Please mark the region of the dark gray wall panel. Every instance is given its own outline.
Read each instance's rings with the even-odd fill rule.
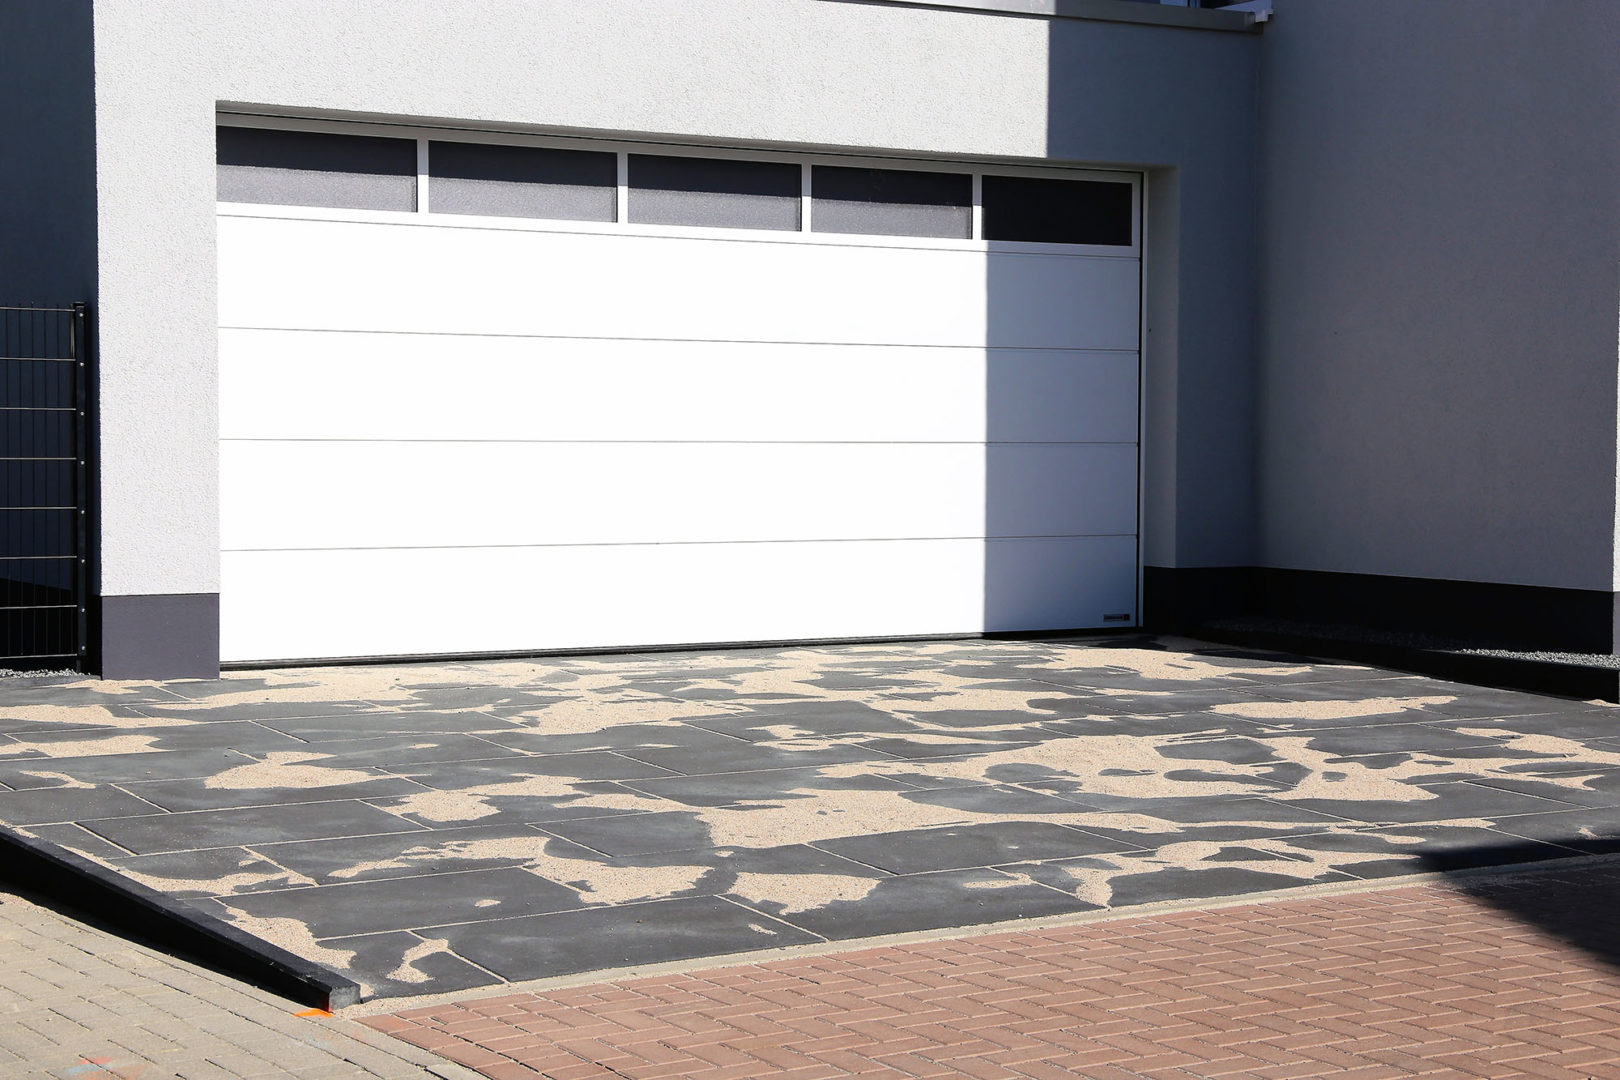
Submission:
[[[8,0],[0,6],[0,133],[0,303],[94,301],[96,289],[96,171],[93,33],[90,0]]]
[[[211,594],[108,596],[101,598],[101,675],[106,678],[125,679],[214,678],[219,675],[219,595]]]

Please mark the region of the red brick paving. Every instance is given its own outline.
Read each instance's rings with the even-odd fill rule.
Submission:
[[[368,1018],[362,1022],[502,1080],[820,1080],[834,1077],[1134,1080],[1457,1077],[1620,1078],[1620,939],[1620,863],[1594,862],[1459,885],[1426,884],[1122,918],[1077,925],[881,947],[463,1001]]]

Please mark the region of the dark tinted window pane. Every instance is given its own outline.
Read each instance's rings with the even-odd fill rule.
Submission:
[[[800,228],[801,168],[794,164],[640,155],[629,155],[628,220],[633,223],[745,228],[796,231]]]
[[[287,205],[413,211],[416,207],[416,145],[413,140],[231,127],[217,128],[217,184],[219,201]]]
[[[971,177],[963,174],[824,166],[812,167],[812,231],[819,232],[963,238],[971,236]]]
[[[614,221],[617,177],[616,155],[610,153],[453,142],[432,142],[429,151],[429,171],[432,177],[428,208],[435,213],[469,214],[595,221]]]
[[[1129,246],[1132,241],[1132,185],[1115,182],[996,176],[986,175],[982,182],[984,239],[993,240]]]

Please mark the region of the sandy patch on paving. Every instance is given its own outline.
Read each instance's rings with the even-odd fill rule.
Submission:
[[[670,808],[670,804],[664,800],[634,792],[580,792],[575,785],[585,782],[575,778],[540,775],[500,782],[485,783],[454,790],[434,790],[403,796],[389,802],[388,807],[392,813],[413,816],[436,823],[469,822],[492,816],[501,812],[492,800],[513,797],[536,797],[565,801],[568,806],[607,810],[645,811]]]
[[[414,965],[420,961],[436,954],[453,954],[448,939],[427,939],[413,946],[404,953],[398,966],[386,974],[386,978],[400,983],[415,984],[426,982],[431,976]]]
[[[142,872],[121,864],[111,864],[122,874],[161,892],[205,891],[214,896],[222,896],[265,886],[280,888],[315,885],[315,880],[303,874],[253,858],[242,859],[242,867],[253,867],[232,874],[202,878],[161,876]]]
[[[109,756],[161,752],[155,744],[161,736],[127,734],[123,735],[103,735],[86,739],[54,741],[50,740],[18,740],[15,745],[0,746],[0,759],[19,757],[72,758],[91,756]]]
[[[780,698],[786,696],[826,701],[847,701],[866,700],[872,693],[864,689],[835,689],[816,686],[809,681],[823,672],[812,669],[773,670],[743,671],[731,674],[694,679],[683,687],[683,691],[713,691],[726,693],[736,698]]]
[[[799,787],[791,789],[783,800],[752,800],[721,808],[690,808],[690,812],[707,827],[713,846],[757,848],[810,843],[853,836],[971,824],[1028,821],[1034,814],[976,813],[955,807],[908,799],[903,793],[884,790],[848,790]],[[1042,821],[1067,821],[1085,811],[1077,805],[1073,814],[1063,813],[1039,816]]]
[[[1347,700],[1303,701],[1257,701],[1215,705],[1210,711],[1217,714],[1255,720],[1322,719],[1349,719],[1394,714],[1452,702],[1455,696],[1383,697]]]
[[[1255,777],[1260,766],[1236,765],[1215,760],[1166,759],[1157,748],[1177,742],[1177,736],[1111,735],[1101,734],[1050,739],[1036,747],[992,751],[960,759],[870,763],[866,768],[874,774],[898,779],[940,777],[994,784],[1001,783],[989,775],[991,770],[1019,766],[1043,769],[1054,779],[1076,779],[1086,793],[1143,798],[1177,798],[1256,793]],[[1195,768],[1215,778],[1195,780],[1170,780],[1164,773]]]
[[[1115,879],[1170,870],[1195,872],[1221,869],[1247,871],[1309,882],[1350,865],[1388,859],[1390,851],[1371,852],[1313,851],[1289,848],[1285,840],[1257,840],[1232,843],[1192,841],[1164,845],[1150,853],[1086,857],[1083,863],[1067,864],[1057,867],[1073,882],[1069,892],[1081,901],[1112,907]],[[1219,857],[1240,848],[1278,856],[1274,858]],[[1391,843],[1421,844],[1424,838],[1388,836]]]
[[[53,789],[93,789],[100,785],[87,782],[73,778],[61,772],[24,770],[22,774],[36,779],[57,781]]]
[[[340,971],[348,972],[357,951],[327,947],[319,943],[306,924],[299,920],[286,917],[267,918],[251,916],[234,908],[227,907],[229,922],[243,931],[287,950],[295,955]],[[369,995],[373,988],[362,982],[362,993]]]
[[[608,729],[638,724],[675,724],[683,720],[741,711],[722,704],[698,704],[659,697],[616,698],[598,694],[583,694],[579,697],[540,707],[529,707],[517,712],[502,714],[501,718],[528,730],[560,734],[594,734]]]
[[[818,909],[837,902],[853,902],[865,899],[880,882],[882,878],[824,874],[773,874],[741,872],[729,892],[750,902],[779,904],[783,909],[777,914],[788,915]]]
[[[28,705],[3,707],[0,712],[4,719],[64,727],[107,728],[152,728],[188,725],[195,722],[187,718],[178,718],[122,715],[103,705]],[[164,701],[158,707],[168,708],[171,703]],[[179,699],[175,699],[175,705],[187,704]],[[140,702],[144,706],[154,706],[152,702]]]
[[[586,903],[613,904],[662,898],[692,889],[710,869],[708,865],[636,866],[609,866],[591,859],[572,859],[550,855],[546,849],[557,841],[537,833],[534,837],[519,837],[459,840],[443,844],[425,843],[389,859],[359,862],[329,875],[337,881],[379,871],[417,868],[440,871],[445,860],[462,860],[472,862],[509,861],[542,878],[574,889]]]
[[[1118,649],[1084,646],[1060,648],[1052,657],[1019,662],[1034,668],[1054,668],[1077,672],[1101,669],[1116,671],[1123,670],[1146,679],[1179,682],[1196,682],[1213,679],[1228,679],[1237,674],[1262,675],[1279,677],[1307,673],[1313,669],[1309,666],[1234,667],[1181,652],[1135,649]]]
[[[166,684],[161,681],[105,680],[90,677],[32,688],[49,692],[79,690],[87,690],[103,696],[141,695],[148,691],[161,690]]]
[[[328,760],[328,755],[316,752],[292,751],[274,751],[267,754],[264,760],[237,766],[207,777],[204,783],[204,788],[225,790],[308,789],[362,783],[388,777],[365,770],[327,767],[305,763]]]
[[[273,672],[227,673],[215,684],[216,693],[161,702],[161,708],[188,711],[267,703],[329,703],[360,700],[382,703],[403,703],[413,700],[414,692],[400,684],[403,674],[386,670],[357,667],[302,670],[295,673]]]

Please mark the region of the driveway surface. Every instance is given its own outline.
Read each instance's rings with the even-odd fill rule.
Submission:
[[[0,686],[0,821],[73,849],[362,982],[370,995],[410,995],[794,945],[1081,912],[1609,850],[1620,836],[1620,711],[1598,704],[1471,687],[1379,670],[1144,637],[1046,641],[879,644],[246,673],[214,681]]]
[[[1547,863],[1528,871],[1404,885],[1297,890],[1214,910],[1128,911],[1098,921],[873,947],[490,995],[473,993],[360,1021],[499,1080],[798,1080],[962,1078],[977,1080],[1390,1080],[1611,1079],[1620,1075],[1620,909],[1613,903],[1620,867],[1612,858]]]

